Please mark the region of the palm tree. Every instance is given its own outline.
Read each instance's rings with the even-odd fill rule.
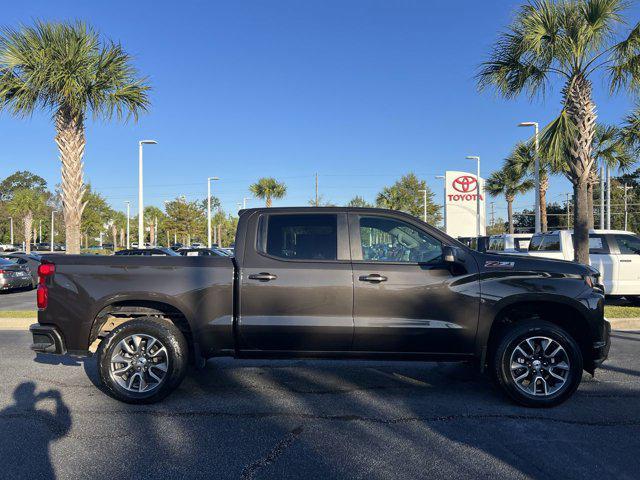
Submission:
[[[80,253],[80,226],[84,205],[83,158],[85,147],[85,120],[90,112],[94,118],[110,119],[115,116],[119,119],[132,117],[136,121],[140,112],[145,111],[149,104],[148,93],[149,87],[144,79],[138,77],[130,57],[119,44],[108,41],[103,42],[96,31],[81,22],[71,24],[38,22],[32,27],[21,26],[18,30],[7,28],[0,32],[0,110],[5,110],[18,117],[29,117],[37,108],[51,112],[56,128],[55,140],[58,147],[62,166],[62,200],[68,253]]]
[[[486,182],[485,189],[491,196],[495,197],[499,195],[503,195],[507,203],[508,211],[509,234],[514,234],[513,215],[513,203],[517,195],[526,193],[534,187],[534,181],[525,178],[523,172],[510,167],[506,163],[501,169],[492,173]]]
[[[265,177],[260,179],[249,187],[249,189],[254,196],[265,201],[266,207],[272,207],[272,199],[282,199],[286,194],[287,188],[285,184],[271,177]]]
[[[563,103],[560,115],[544,129],[541,139],[541,148],[551,160],[567,156],[568,174],[574,189],[575,243],[575,261],[589,263],[588,248],[588,192],[589,176],[593,166],[592,143],[596,126],[595,104],[592,97],[592,76],[601,70],[607,75],[612,92],[624,89],[634,90],[640,80],[640,23],[636,23],[625,38],[619,41],[613,39],[618,27],[624,26],[623,12],[627,4],[624,0],[531,0],[519,9],[508,30],[499,37],[489,60],[483,63],[478,76],[480,88],[493,87],[506,98],[513,98],[524,92],[531,97],[544,93],[551,83],[551,77],[559,77],[563,83]]]
[[[23,230],[25,245],[25,253],[31,253],[31,244],[32,238],[35,238],[34,218],[42,215],[46,208],[46,195],[40,191],[33,189],[20,189],[15,192],[12,199],[8,202],[8,211],[13,216],[22,219]]]
[[[530,175],[534,178],[535,170],[535,147],[533,142],[519,142],[506,160],[506,164],[508,168],[513,169],[520,175]],[[539,160],[539,180],[540,184],[539,191],[539,198],[541,225],[541,231],[545,233],[548,229],[546,193],[549,187],[549,174],[554,173],[551,169],[550,163],[543,156]]]

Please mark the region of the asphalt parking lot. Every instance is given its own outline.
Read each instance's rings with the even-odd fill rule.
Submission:
[[[36,292],[35,288],[30,290],[20,290],[16,291],[0,292],[0,311],[20,311],[29,310],[33,311],[36,310]]]
[[[530,410],[513,405],[467,364],[392,362],[210,360],[204,370],[191,373],[181,387],[161,405],[130,406],[111,399],[95,388],[95,364],[91,359],[84,362],[30,353],[27,332],[0,330],[0,478],[229,478],[233,479],[284,478],[431,478],[637,479],[640,442],[640,332],[614,332],[610,361],[592,378],[586,374],[577,394],[562,406],[547,410]]]

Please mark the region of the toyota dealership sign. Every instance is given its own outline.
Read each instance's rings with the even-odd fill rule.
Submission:
[[[467,172],[447,171],[445,177],[445,227],[448,234],[454,237],[469,237],[477,235],[476,217],[478,196],[480,200],[481,226],[480,230],[481,236],[486,234],[486,222],[484,180],[480,177],[479,183],[475,175]]]

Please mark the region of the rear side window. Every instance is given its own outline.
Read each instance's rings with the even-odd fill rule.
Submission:
[[[307,260],[337,260],[337,215],[321,214],[303,215],[269,215],[267,220],[266,245],[266,253],[272,256],[286,259]]]
[[[560,251],[560,239],[559,235],[555,235],[534,235],[531,240],[527,250],[531,251]]]
[[[491,238],[490,241],[489,246],[487,250],[495,252],[500,251],[504,251],[505,249],[505,242],[504,238],[500,237],[494,237],[496,238]]]
[[[640,238],[632,235],[614,235],[619,248],[621,254],[640,254]]]
[[[607,243],[604,236],[600,235],[589,235],[589,254],[609,254],[609,249]]]

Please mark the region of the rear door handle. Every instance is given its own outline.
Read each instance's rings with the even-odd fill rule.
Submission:
[[[630,263],[633,261],[629,259],[621,259],[620,262],[623,263]]]
[[[277,276],[269,273],[267,272],[262,272],[258,274],[250,274],[248,278],[252,280],[258,280],[264,282],[265,282],[277,279]]]
[[[364,275],[359,277],[359,281],[369,282],[376,283],[387,281],[387,277],[379,274],[370,274],[368,275]]]

